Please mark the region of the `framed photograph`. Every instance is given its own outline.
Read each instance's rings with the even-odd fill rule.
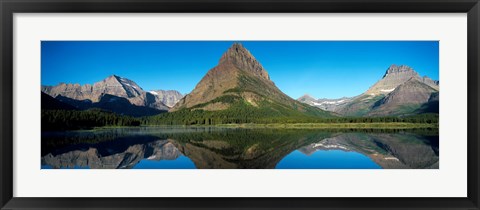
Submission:
[[[479,7],[478,0],[388,1],[291,1],[287,0],[233,1],[200,0],[172,1],[162,0],[140,1],[121,0],[75,1],[5,1],[1,2],[1,123],[0,208],[8,209],[322,209],[479,209],[478,155]]]

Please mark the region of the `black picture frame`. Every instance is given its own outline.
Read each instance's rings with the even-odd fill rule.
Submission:
[[[0,150],[1,159],[0,172],[0,203],[1,209],[168,209],[389,209],[479,209],[479,154],[480,150],[478,140],[480,130],[478,126],[479,112],[479,55],[479,23],[480,5],[478,0],[335,0],[232,0],[228,1],[214,0],[74,0],[0,0],[1,14],[1,54],[0,58],[1,68],[0,97],[1,101],[0,126],[1,139]],[[14,108],[13,99],[13,13],[120,13],[244,13],[284,13],[427,13],[467,13],[468,23],[468,168],[468,196],[464,198],[304,198],[23,198],[13,197],[13,137],[13,112]]]

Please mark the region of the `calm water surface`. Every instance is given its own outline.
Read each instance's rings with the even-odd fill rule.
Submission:
[[[52,132],[42,132],[41,169],[413,169],[438,169],[439,163],[438,130],[379,131],[369,130],[354,130],[276,129],[254,129],[199,127],[142,127],[138,128],[117,128],[86,131]]]

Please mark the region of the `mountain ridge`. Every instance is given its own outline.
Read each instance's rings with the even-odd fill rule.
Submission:
[[[265,117],[286,117],[291,116],[302,117],[373,116],[385,113],[406,114],[410,113],[397,113],[391,110],[400,105],[411,105],[419,110],[410,110],[413,114],[424,110],[438,110],[438,101],[439,81],[431,79],[426,75],[422,77],[412,68],[406,65],[397,65],[393,64],[387,68],[383,76],[363,93],[354,97],[344,97],[337,99],[315,98],[306,94],[296,100],[291,98],[280,90],[271,79],[268,72],[249,50],[240,43],[234,43],[221,56],[217,65],[209,70],[190,93],[184,95],[174,90],[144,90],[135,81],[116,75],[111,75],[93,84],[74,84],[60,83],[54,86],[41,85],[42,92],[47,94],[63,103],[71,105],[78,109],[101,108],[109,110],[122,114],[129,113],[138,107],[143,107],[161,111],[177,112],[182,110],[193,111],[197,110],[214,112],[234,109],[244,111],[253,116],[256,112],[261,113]],[[413,96],[417,91],[421,95],[421,99]],[[148,115],[156,112],[147,111]],[[399,100],[395,98],[402,98],[407,100]],[[432,97],[434,93],[437,93],[436,97]]]
[[[345,97],[338,99],[320,99],[301,97],[296,99],[307,104],[318,107],[325,110],[332,111],[344,116],[374,116],[378,115],[382,116],[378,110],[378,107],[383,107],[383,109],[388,109],[384,107],[390,107],[389,110],[384,110],[384,115],[401,114],[399,115],[408,114],[408,109],[403,109],[403,112],[395,112],[394,108],[401,103],[404,107],[408,106],[412,109],[422,106],[423,104],[428,102],[424,100],[418,101],[411,101],[414,97],[403,96],[406,100],[393,102],[397,105],[386,105],[384,104],[393,103],[391,100],[384,100],[392,94],[399,94],[396,89],[406,83],[416,81],[428,87],[429,93],[425,93],[426,88],[423,88],[422,96],[428,95],[439,91],[439,81],[433,80],[426,75],[422,77],[412,68],[406,65],[398,65],[392,64],[385,72],[383,76],[366,91],[358,96],[350,97]],[[406,91],[404,90],[402,94],[407,94],[414,95],[415,91]],[[410,110],[413,114],[418,111]],[[435,110],[435,108],[430,108],[427,110]],[[409,86],[409,88],[414,88],[413,86]]]
[[[77,83],[63,83],[53,86],[42,85],[41,92],[46,94],[64,103],[66,103],[79,109],[99,108],[111,111],[120,114],[125,114],[133,116],[145,116],[157,114],[167,111],[183,96],[177,91],[165,91],[161,90],[151,91],[144,91],[135,81],[114,74],[109,76],[104,79],[93,84],[87,84],[81,85]],[[134,113],[134,110],[140,110],[138,114]],[[124,105],[119,105],[119,103]]]

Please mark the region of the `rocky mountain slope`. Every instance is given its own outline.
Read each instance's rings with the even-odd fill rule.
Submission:
[[[253,113],[262,109],[264,113],[271,113],[275,115],[301,115],[324,116],[332,116],[329,112],[303,104],[291,98],[285,94],[271,81],[267,72],[251,53],[239,43],[234,43],[222,56],[217,66],[207,72],[207,73],[196,86],[194,90],[179,101],[170,111],[187,110],[194,110],[198,109],[210,111],[228,110],[240,106],[243,108],[251,109]]]
[[[376,83],[364,93],[370,95],[375,95],[384,94],[392,92],[395,88],[413,78],[424,83],[429,86],[438,91],[439,90],[438,81],[434,81],[426,76],[422,78],[414,69],[408,66],[404,65],[396,66],[398,65],[391,65],[387,70],[383,78]]]
[[[372,111],[368,114],[373,115],[391,115],[399,113],[412,113],[416,110],[422,105],[428,102],[431,97],[433,93],[438,93],[438,91],[426,84],[412,77],[412,78],[395,88],[396,89],[387,95],[373,106]]]
[[[138,105],[144,105],[146,96],[144,91],[134,82],[128,79],[120,77],[115,75],[111,75],[103,80],[95,83],[93,85],[89,84],[82,85],[78,84],[71,84],[61,83],[55,86],[42,86],[42,91],[52,96],[52,97],[56,97],[59,95],[69,98],[77,100],[89,100],[92,102],[99,102],[104,95],[107,94],[129,99],[128,100],[133,104]]]
[[[112,75],[99,82],[94,83],[93,85],[89,84],[82,85],[78,84],[71,84],[61,83],[55,86],[42,86],[42,92],[62,102],[82,110],[92,108],[99,108],[112,111],[120,114],[124,114],[134,116],[145,116],[158,114],[166,111],[180,99],[182,95],[176,91],[165,91],[159,90],[146,92],[136,83],[132,80],[115,75]]]
[[[297,100],[322,109],[335,112],[345,116],[373,116],[400,115],[429,112],[435,111],[435,103],[438,105],[439,82],[431,79],[426,76],[422,77],[411,67],[404,65],[391,65],[381,79],[373,85],[363,94],[351,98],[333,99],[315,99],[311,97],[302,97]],[[428,102],[432,94],[436,94],[437,97]],[[426,109],[425,107],[427,102],[434,106]]]
[[[155,97],[157,101],[161,102],[165,105],[170,108],[174,106],[183,96],[181,93],[175,90],[151,90],[153,91],[149,91],[149,93],[153,94]]]
[[[317,107],[323,110],[334,112],[338,112],[339,109],[345,105],[352,101],[352,98],[347,97],[343,97],[338,99],[328,99],[324,98],[316,99],[311,96],[307,94],[306,94],[301,97],[297,99],[299,101],[303,103],[309,104],[309,105]]]

